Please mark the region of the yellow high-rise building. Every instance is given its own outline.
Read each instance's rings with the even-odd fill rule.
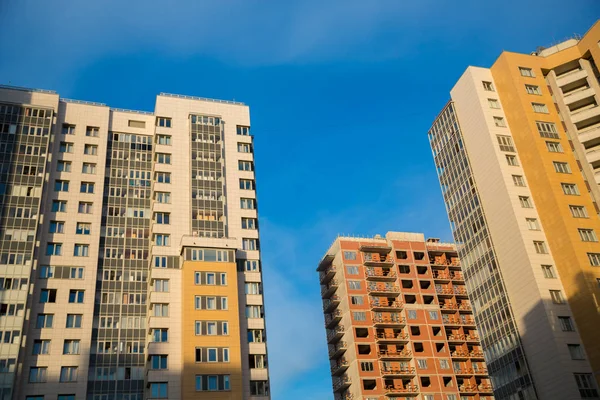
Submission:
[[[451,100],[433,124],[429,136],[454,236],[459,248],[466,279],[497,399],[560,399],[597,398],[600,379],[600,256],[600,207],[600,90],[598,65],[600,61],[600,25],[599,21],[584,35],[529,54],[503,52],[490,69],[469,67],[451,91]]]

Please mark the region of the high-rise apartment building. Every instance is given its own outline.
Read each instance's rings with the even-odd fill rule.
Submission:
[[[598,178],[600,135],[600,91],[598,65],[600,61],[600,23],[596,23],[583,38],[575,38],[531,54],[503,52],[490,69],[469,67],[451,91],[451,100],[438,116],[428,134],[452,230],[462,260],[466,283],[497,399],[564,399],[597,398],[600,378],[600,246],[597,235],[600,231]]]
[[[158,95],[154,112],[114,109],[103,104],[64,99],[54,92],[3,86],[0,90],[0,378],[0,399],[53,400],[232,399],[270,399],[269,393],[253,149],[248,107],[241,103],[167,94]]]
[[[450,400],[493,400],[492,388],[466,290],[456,248],[453,244],[441,243],[436,239],[425,240],[423,234],[388,232],[385,238],[378,236],[371,238],[338,237],[320,262],[317,271],[319,272],[334,395],[336,400],[389,400],[393,399]]]

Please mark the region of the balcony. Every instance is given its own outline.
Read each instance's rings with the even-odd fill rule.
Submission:
[[[331,265],[331,264],[335,258],[335,255],[330,254],[326,254],[320,262],[318,266],[317,271],[324,271],[327,267]]]
[[[582,88],[573,91],[563,96],[563,101],[564,99],[565,104],[569,105],[581,100],[594,96],[595,92],[592,88],[583,86]]]
[[[442,311],[447,310],[457,310],[459,309],[459,305],[457,303],[453,303],[447,302],[448,303],[443,303],[441,306]]]
[[[323,311],[326,313],[330,312],[336,308],[340,303],[341,300],[339,296],[335,295],[334,295],[329,298],[323,300]]]
[[[600,107],[597,105],[594,106],[585,108],[586,109],[581,110],[571,113],[571,121],[575,124],[577,124],[588,119],[595,117],[600,116]]]
[[[436,293],[441,296],[452,296],[454,295],[453,290],[451,287],[436,287]]]
[[[459,342],[461,343],[466,341],[466,339],[467,335],[463,334],[449,334],[447,338],[447,341],[450,343],[455,343]]]
[[[556,77],[556,82],[559,87],[563,87],[569,84],[585,78],[588,76],[587,71],[582,69],[575,69]]]
[[[394,262],[393,258],[389,255],[381,255],[378,253],[363,253],[364,259],[364,266],[393,266]]]
[[[321,292],[322,298],[329,298],[338,288],[339,284],[337,280],[336,279],[332,279],[327,285],[321,285]]]
[[[462,296],[466,296],[467,295],[467,291],[465,287],[463,286],[454,286],[453,289],[453,293],[456,295]]]
[[[477,387],[478,392],[483,393],[493,393],[493,388],[491,384],[485,383],[481,383],[483,384],[479,384]]]
[[[346,352],[347,348],[347,343],[344,341],[340,341],[337,343],[328,345],[328,351],[330,360],[331,359],[339,358],[339,356],[340,356]]]
[[[328,343],[332,344],[338,341],[344,334],[344,327],[340,325],[333,329],[331,329],[327,330],[327,339]]]
[[[332,375],[336,376],[340,375],[348,369],[348,365],[349,365],[348,361],[344,359],[342,359],[335,362],[331,362],[331,365],[330,370]]]
[[[473,373],[476,375],[488,375],[488,371],[487,368],[483,367],[474,367],[473,369]]]
[[[385,389],[385,394],[390,397],[413,396],[417,396],[419,393],[419,389],[417,385],[408,385],[404,387],[394,386],[387,386]]]
[[[462,325],[462,324],[459,318],[453,317],[448,317],[444,316],[443,319],[443,324],[449,326],[454,326],[458,327],[458,326]]]
[[[320,281],[320,283],[324,285],[330,281],[335,275],[336,271],[337,273],[337,269],[335,266],[331,265],[327,267],[324,270],[319,273]]]
[[[401,310],[405,304],[401,301],[392,301],[392,302],[380,300],[372,300],[371,299],[370,304],[372,310]]]
[[[466,337],[466,341],[469,342],[479,342],[480,340],[479,336],[475,335],[471,335],[467,334]]]
[[[473,350],[469,353],[469,357],[472,358],[482,359],[484,358],[484,354],[483,351],[479,350]]]
[[[338,377],[333,379],[333,390],[334,392],[338,392],[347,389],[351,384],[351,378],[346,375],[342,375],[344,376]]]
[[[382,377],[410,377],[415,376],[416,372],[414,367],[409,367],[391,366],[386,368],[382,365],[380,369]]]
[[[445,271],[441,271],[433,270],[432,274],[434,279],[434,280],[443,281],[450,281],[451,279],[451,274]]]
[[[377,244],[378,243],[365,243],[360,245],[359,250],[365,252],[372,252],[384,254],[388,254],[392,249],[389,245],[381,243]]]
[[[376,334],[375,341],[382,343],[405,343],[410,340],[410,336],[408,333],[398,332],[400,333],[384,332],[380,332]]]
[[[464,277],[462,273],[458,272],[454,272],[450,274],[452,275],[450,276],[453,281],[464,281]]]
[[[395,326],[405,326],[405,319],[398,314],[389,314],[391,315],[373,316],[373,322],[374,326],[378,327]]]
[[[371,283],[367,285],[367,292],[370,294],[378,294],[385,295],[392,294],[399,295],[400,293],[400,289],[397,285],[387,284],[377,284]]]
[[[463,385],[459,385],[459,392],[461,393],[474,394],[478,392],[478,389],[476,385],[468,384],[461,384]]]
[[[342,311],[338,309],[339,310],[335,310],[331,313],[325,315],[325,324],[326,328],[331,329],[342,319]]]
[[[597,162],[600,161],[600,148],[596,148],[586,151],[586,158],[589,163],[592,164]]]
[[[397,360],[401,359],[404,360],[408,360],[412,359],[412,353],[409,349],[404,349],[399,351],[397,350],[379,350],[377,354],[380,359],[385,360]]]
[[[472,318],[461,318],[460,321],[461,325],[475,326],[475,320]]]
[[[458,350],[451,351],[451,358],[456,359],[458,359],[467,360],[469,357],[470,356],[468,351],[457,349]]]
[[[578,137],[581,143],[585,143],[598,138],[600,137],[600,124],[595,124],[595,125],[588,127],[580,131],[578,131]]]
[[[395,281],[397,276],[396,271],[392,269],[387,268],[367,267],[365,272],[365,276],[367,280],[372,281]]]

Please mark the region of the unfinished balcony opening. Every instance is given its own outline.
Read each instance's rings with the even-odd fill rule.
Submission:
[[[424,295],[423,298],[423,302],[428,305],[435,304],[435,300],[434,296],[428,295]]]
[[[369,329],[367,328],[355,328],[355,336],[358,338],[368,338],[369,336]]]
[[[420,383],[422,388],[427,388],[431,387],[431,379],[428,377],[420,377]]]
[[[452,377],[443,377],[443,383],[444,387],[449,388],[454,386],[454,382]]]
[[[402,288],[405,289],[409,289],[413,288],[413,281],[411,280],[402,280],[401,283]]]
[[[408,265],[399,265],[398,268],[400,274],[410,274],[410,266]]]
[[[416,304],[416,296],[414,295],[404,295],[404,300],[405,304]]]
[[[423,276],[427,275],[428,273],[428,267],[424,266],[417,266],[417,274]]]
[[[372,391],[376,389],[377,388],[376,381],[377,380],[371,379],[364,379],[363,382],[363,389],[367,391]]]
[[[424,351],[424,346],[422,342],[414,342],[413,344],[413,348],[415,353],[423,353]]]
[[[396,258],[399,260],[404,260],[408,259],[408,255],[407,251],[396,250]]]
[[[420,331],[420,327],[418,326],[411,326],[410,328],[411,336],[420,336],[421,332]]]
[[[359,345],[358,346],[358,354],[361,355],[367,355],[371,354],[371,346],[369,345],[365,345],[361,344]]]
[[[431,282],[426,280],[420,280],[419,283],[421,289],[425,290],[430,289],[431,286]]]
[[[414,259],[419,261],[424,260],[425,254],[424,252],[413,252]]]

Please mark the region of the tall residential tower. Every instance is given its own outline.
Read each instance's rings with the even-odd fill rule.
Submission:
[[[438,400],[493,400],[492,387],[490,382],[455,246],[432,239],[425,240],[423,234],[388,232],[386,237],[362,238],[338,237],[318,265],[335,400],[384,400],[403,399]]]
[[[600,231],[598,178],[600,139],[600,91],[598,65],[600,61],[600,23],[596,23],[583,38],[576,38],[530,54],[503,53],[490,69],[469,67],[451,91],[451,99],[430,128],[429,137],[453,233],[463,264],[466,282],[497,399],[559,399],[597,398],[600,378],[600,244],[597,236]]]
[[[3,86],[0,90],[0,292],[0,369],[0,399],[38,400],[47,399],[129,400],[156,399],[270,399],[269,393],[253,151],[248,107],[241,103],[167,94],[158,95],[154,112],[114,109],[103,104],[64,99],[53,92]]]

